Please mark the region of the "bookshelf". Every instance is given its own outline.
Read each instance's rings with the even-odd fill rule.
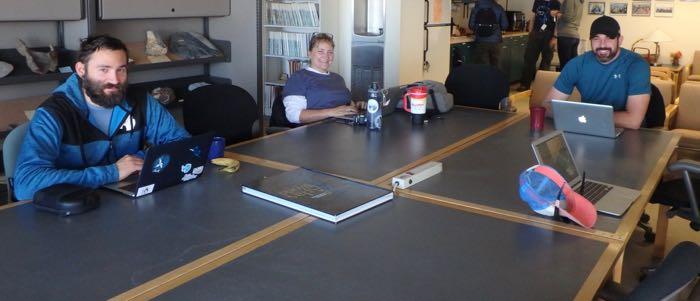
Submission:
[[[287,1],[273,0],[263,0],[262,5],[262,25],[261,38],[263,46],[262,50],[263,62],[262,74],[263,82],[263,114],[268,117],[271,113],[272,104],[276,96],[280,94],[289,76],[294,72],[305,67],[308,63],[308,42],[314,33],[321,32],[320,13],[323,7],[320,0]]]

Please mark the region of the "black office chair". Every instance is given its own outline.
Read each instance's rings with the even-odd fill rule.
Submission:
[[[663,127],[666,118],[665,107],[663,96],[660,91],[655,85],[651,84],[651,92],[650,99],[644,119],[643,126],[647,128],[656,128]]]
[[[218,136],[225,137],[227,146],[233,144],[253,138],[257,126],[258,114],[257,106],[252,96],[242,88],[232,85],[208,85],[196,89],[186,94],[184,98],[183,109],[183,116],[185,127],[190,134],[196,135],[212,131]]]
[[[285,107],[283,101],[284,96],[281,92],[274,98],[269,123],[270,128],[294,128],[300,125],[292,123],[287,119]]]
[[[445,86],[448,92],[454,95],[454,104],[459,105],[498,110],[500,101],[508,97],[509,91],[509,83],[506,74],[497,68],[489,65],[481,64],[464,64],[452,69],[445,82]]]
[[[680,172],[683,177],[662,182],[658,185],[651,198],[651,203],[656,203],[671,206],[671,209],[667,213],[669,217],[677,216],[690,221],[690,227],[696,231],[700,231],[700,214],[697,195],[695,192],[700,190],[700,162],[687,159],[683,159],[673,163],[668,166],[668,170],[672,172]]]
[[[613,283],[609,283],[599,292],[597,297],[607,301],[622,300],[636,301],[647,300],[678,300],[682,296],[689,296],[686,300],[698,300],[700,297],[700,286],[697,285],[697,278],[700,272],[700,247],[693,242],[685,241],[673,248],[655,271],[647,276],[639,285],[630,292],[618,285]]]

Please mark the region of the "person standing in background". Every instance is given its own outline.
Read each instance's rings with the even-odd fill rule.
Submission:
[[[557,51],[560,65],[559,66],[559,72],[563,69],[567,62],[578,55],[579,36],[578,32],[581,18],[582,18],[584,0],[563,0],[560,11],[556,15],[557,21],[556,25]]]
[[[503,7],[493,0],[478,0],[475,7],[471,12],[469,20],[469,27],[475,34],[475,42],[476,42],[474,62],[478,64],[490,64],[491,66],[498,67],[502,40],[502,30],[508,27],[508,20]]]
[[[559,12],[561,3],[557,0],[534,0],[532,11],[534,13],[533,20],[530,22],[531,26],[524,57],[524,64],[519,86],[516,91],[524,91],[530,89],[530,85],[535,76],[537,60],[541,53],[542,57],[539,68],[541,70],[548,70],[553,56],[552,44],[555,42],[554,33],[556,21],[556,16]]]

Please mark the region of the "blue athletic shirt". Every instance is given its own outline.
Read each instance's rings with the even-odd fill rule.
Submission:
[[[620,48],[620,54],[615,60],[608,64],[600,63],[592,51],[588,51],[568,62],[555,82],[554,87],[561,92],[571,95],[574,86],[578,89],[584,102],[590,103],[610,105],[617,111],[626,110],[627,96],[634,95],[650,94],[650,69],[648,63],[637,54],[626,49]]]

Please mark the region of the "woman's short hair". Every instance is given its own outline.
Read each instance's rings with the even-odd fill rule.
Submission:
[[[91,55],[96,51],[105,49],[114,51],[117,50],[123,50],[128,58],[128,50],[125,44],[120,40],[116,38],[112,37],[108,35],[98,35],[96,36],[89,37],[81,41],[80,48],[77,57],[77,61],[86,64],[89,60]]]
[[[319,43],[321,42],[325,42],[329,43],[334,49],[335,46],[332,35],[325,33],[314,33],[309,43],[309,47],[308,51],[312,51],[315,46]]]

